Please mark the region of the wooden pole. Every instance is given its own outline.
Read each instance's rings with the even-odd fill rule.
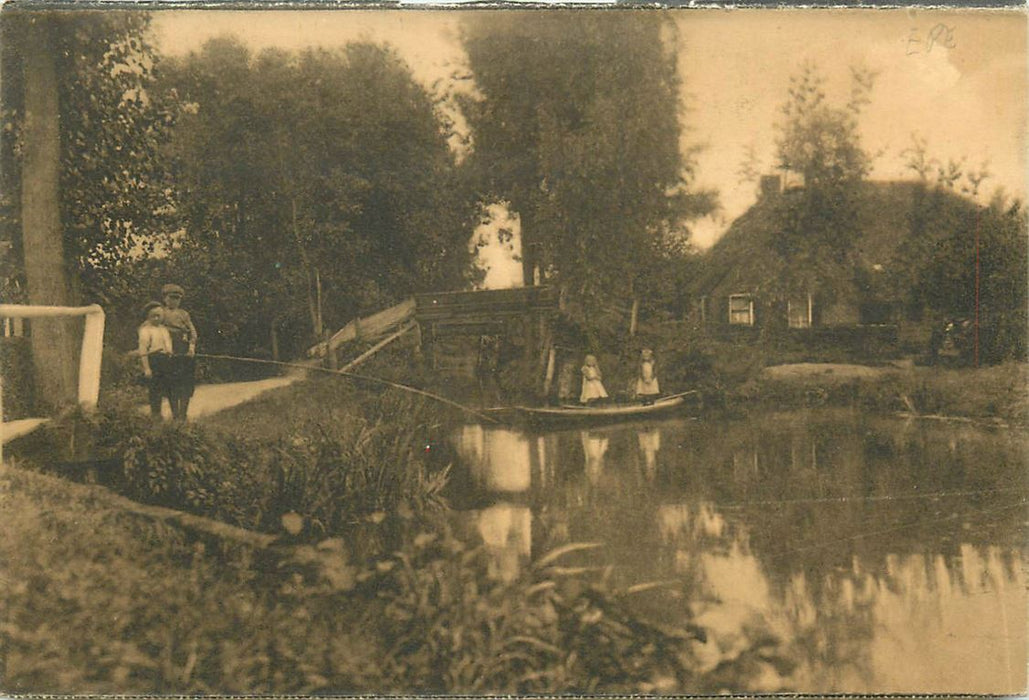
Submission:
[[[556,351],[552,341],[549,345],[548,355],[546,369],[544,380],[543,393],[544,397],[549,396],[552,384],[555,369],[556,355]]]
[[[368,359],[380,350],[414,328],[416,324],[409,324],[398,331],[390,335],[384,339],[340,369],[339,372],[346,372],[350,370]]]
[[[975,304],[974,327],[974,367],[979,368],[980,340],[980,209],[976,203],[975,253]]]

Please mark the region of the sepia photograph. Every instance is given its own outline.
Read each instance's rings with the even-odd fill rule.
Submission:
[[[1027,9],[701,9],[642,7],[265,7],[51,6],[11,1],[0,7],[0,437],[0,693],[11,696],[433,695],[437,696],[1026,695],[1029,664],[1029,217],[1027,213]]]

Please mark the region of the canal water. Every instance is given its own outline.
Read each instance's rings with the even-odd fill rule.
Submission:
[[[675,420],[539,433],[472,424],[461,427],[453,438],[460,458],[450,486],[450,498],[465,526],[478,534],[491,553],[495,576],[513,578],[534,558],[571,541],[603,544],[585,555],[591,565],[610,566],[619,586],[661,581],[662,586],[635,597],[641,611],[667,622],[693,621],[710,632],[697,657],[710,668],[760,639],[775,639],[776,654],[790,663],[766,664],[745,689],[811,692],[1013,693],[1025,690],[1027,659],[1026,533],[1027,441],[1022,431],[886,417],[843,410],[765,414],[734,421]]]

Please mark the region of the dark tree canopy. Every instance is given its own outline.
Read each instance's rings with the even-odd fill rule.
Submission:
[[[205,285],[202,292],[223,336],[241,339],[240,352],[267,346],[270,329],[279,325],[299,342],[344,323],[358,312],[392,302],[417,290],[461,286],[469,260],[470,216],[456,185],[455,162],[434,103],[393,50],[368,43],[351,44],[339,52],[309,50],[296,54],[271,49],[255,56],[234,39],[207,42],[202,50],[168,67],[168,84],[183,105],[174,145],[186,233],[170,261],[174,270]]]
[[[535,266],[582,301],[631,294],[635,274],[657,260],[662,235],[682,231],[681,222],[711,210],[713,197],[690,194],[691,165],[682,148],[683,118],[674,24],[666,14],[655,13],[577,12],[515,13],[482,13],[466,21],[461,35],[475,80],[476,94],[461,103],[471,129],[472,149],[467,166],[483,200],[507,200],[521,218],[526,282],[531,282]]]

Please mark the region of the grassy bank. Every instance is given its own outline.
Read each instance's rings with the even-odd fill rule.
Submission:
[[[644,327],[623,353],[606,355],[605,373],[611,375],[614,387],[632,379],[638,347],[651,347],[657,352],[662,389],[672,392],[695,387],[704,393],[706,406],[726,409],[735,413],[772,408],[798,408],[824,406],[852,406],[885,413],[901,412],[998,421],[1022,425],[1029,424],[1029,366],[1015,362],[979,368],[928,367],[881,354],[859,355],[841,349],[804,347],[770,342],[732,342],[711,337],[678,322]]]
[[[446,528],[417,532],[392,553],[362,560],[341,540],[260,549],[193,536],[118,506],[104,489],[10,467],[0,468],[0,506],[5,514],[5,536],[0,544],[5,594],[2,634],[4,690],[16,693],[92,693],[99,694],[479,692],[500,693],[650,692],[655,690],[718,691],[728,678],[738,688],[754,684],[771,657],[767,637],[728,651],[712,672],[699,673],[696,653],[704,632],[693,628],[671,629],[640,619],[629,610],[630,593],[611,589],[602,574],[575,568],[575,546],[542,558],[511,583],[490,578],[485,550],[452,537]]]
[[[425,447],[445,416],[434,405],[394,390],[370,393],[331,378],[312,380],[288,387],[204,421],[187,424],[154,421],[131,406],[107,407],[93,414],[73,414],[44,428],[9,451],[26,462],[67,475],[94,479],[113,490],[140,502],[180,509],[246,528],[280,535],[286,527],[298,538],[309,539],[352,534],[389,513],[400,513],[415,524],[428,524],[446,508],[439,494],[445,482],[447,463]]]
[[[912,366],[884,367],[812,363],[767,367],[731,389],[727,394],[727,405],[734,410],[745,410],[790,407],[853,406],[879,412],[973,419],[1023,425],[1029,424],[1029,396],[1026,391],[1029,369],[1025,365],[1012,363],[976,369],[948,369]]]

